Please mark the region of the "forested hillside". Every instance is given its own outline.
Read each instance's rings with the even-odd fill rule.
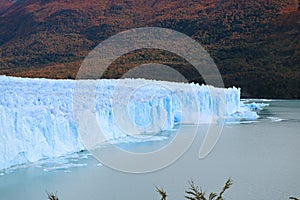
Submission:
[[[195,1],[145,0],[102,1],[98,0],[22,0],[16,1],[0,0],[0,74],[28,77],[67,78],[74,78],[81,63],[90,50],[102,41],[119,32],[133,28],[151,26],[169,28],[182,32],[198,41],[210,54],[216,63],[222,75],[226,86],[238,86],[242,88],[244,97],[279,98],[300,98],[300,5],[299,0],[253,0],[246,1],[234,0],[200,0]],[[168,52],[152,49],[148,50],[142,49],[123,56],[117,60],[113,64],[105,74],[105,78],[118,78],[131,68],[141,64],[155,61],[172,66],[183,74],[191,81],[202,82],[201,78],[185,60]]]

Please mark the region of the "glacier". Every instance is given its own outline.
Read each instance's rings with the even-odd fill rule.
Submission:
[[[193,124],[217,122],[220,117],[226,122],[246,120],[254,120],[259,117],[254,110],[261,109],[261,105],[256,104],[246,105],[240,99],[240,89],[235,87],[229,88],[219,88],[191,83],[176,83],[138,79],[130,79],[110,80],[102,79],[100,80],[88,80],[80,82],[96,82],[95,99],[92,110],[97,117],[97,121],[105,136],[103,142],[126,137],[128,134],[137,135],[157,133],[164,130],[172,130],[178,124]],[[0,76],[0,170],[14,166],[29,163],[48,158],[53,158],[80,151],[85,149],[79,135],[74,116],[74,97],[73,93],[80,80],[62,80],[36,79]],[[225,95],[225,105],[223,115],[219,100],[221,93]],[[183,116],[182,110],[183,106],[188,112],[189,116]],[[121,97],[128,92],[132,93],[129,99]],[[122,114],[117,115],[114,111],[116,106]],[[197,108],[191,103],[191,99],[195,100]],[[127,116],[126,120],[122,120],[123,113]],[[135,85],[144,85],[136,90]],[[124,121],[118,125],[117,121]]]

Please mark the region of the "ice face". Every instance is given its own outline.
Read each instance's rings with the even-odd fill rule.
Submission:
[[[125,137],[129,134],[136,135],[148,133],[157,133],[163,130],[172,130],[176,124],[185,123],[193,124],[202,123],[212,123],[214,118],[223,117],[228,121],[244,119],[255,119],[259,116],[250,110],[253,106],[248,107],[243,105],[240,100],[240,89],[234,87],[225,89],[216,88],[202,85],[153,81],[140,79],[136,80],[126,79],[124,80],[98,80],[95,89],[96,95],[93,107],[98,125],[105,134],[104,140],[112,140]],[[73,93],[76,81],[64,80],[30,79],[0,76],[0,170],[12,166],[35,161],[46,158],[56,157],[85,149],[79,138],[78,131],[73,115]],[[225,104],[221,104],[220,95],[224,95]],[[135,89],[138,83],[143,86]],[[226,106],[221,110],[221,105]],[[125,97],[130,93],[129,98]]]
[[[73,84],[69,81],[49,81],[41,79],[28,79],[0,77],[0,94],[1,92],[0,104],[0,169],[23,163],[32,162],[45,158],[59,156],[63,154],[79,151],[83,147],[79,140],[77,131],[74,123],[72,120],[72,90]]]

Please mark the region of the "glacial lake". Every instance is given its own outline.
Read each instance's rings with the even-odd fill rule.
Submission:
[[[132,174],[116,171],[102,165],[90,154],[86,151],[60,158],[42,161],[25,166],[16,167],[0,173],[0,200],[38,200],[47,199],[46,191],[57,193],[60,200],[95,200],[99,199],[116,200],[159,200],[160,196],[155,191],[155,186],[162,187],[167,191],[169,200],[184,199],[184,193],[188,186],[190,178],[208,194],[212,192],[219,192],[226,181],[230,176],[234,183],[229,190],[225,192],[224,197],[229,200],[269,200],[287,200],[291,196],[300,197],[300,100],[263,100],[270,106],[259,112],[260,118],[254,122],[225,124],[223,131],[215,147],[205,159],[198,159],[199,149],[204,137],[203,133],[200,128],[196,138],[190,148],[175,162],[169,166],[154,172],[142,174]],[[163,146],[169,140],[138,143],[128,143],[124,146],[137,150]],[[191,126],[183,126],[187,138],[191,136]],[[165,133],[171,137],[172,133]],[[260,103],[262,100],[254,100]]]

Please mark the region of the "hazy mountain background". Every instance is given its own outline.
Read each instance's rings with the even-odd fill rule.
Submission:
[[[124,0],[120,1],[82,0],[0,0],[0,74],[28,77],[67,78],[75,78],[78,69],[85,56],[100,42],[117,33],[133,28],[151,26],[170,28],[184,33],[201,43],[214,59],[223,77],[226,86],[238,86],[242,88],[244,97],[279,98],[300,98],[300,0],[192,0],[188,1],[154,0]],[[201,78],[185,60],[168,52],[153,49],[148,51],[144,49],[129,53],[116,60],[105,74],[106,78],[118,78],[132,67],[149,62],[157,62],[170,65],[182,73],[191,81],[202,82]]]

